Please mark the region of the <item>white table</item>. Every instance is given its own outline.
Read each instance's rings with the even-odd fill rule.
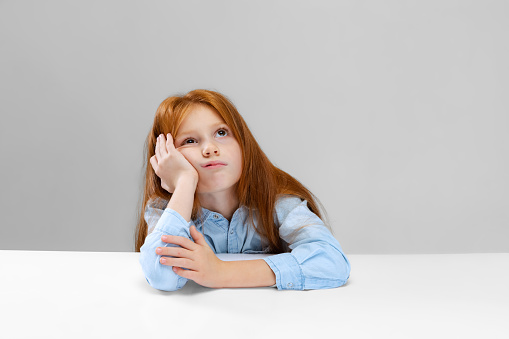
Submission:
[[[509,254],[371,255],[347,255],[353,266],[348,284],[335,289],[300,291],[279,291],[275,287],[216,289],[207,288],[190,281],[180,291],[162,292],[149,286],[143,275],[138,261],[139,253],[42,251],[23,251],[5,250],[0,252],[0,338],[206,338],[210,336],[224,338],[308,338],[325,336],[332,338],[509,338]]]

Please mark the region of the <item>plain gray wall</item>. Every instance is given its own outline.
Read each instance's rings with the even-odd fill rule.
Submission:
[[[509,13],[507,1],[256,1],[100,1],[0,1],[1,216],[0,249],[90,251],[133,251],[136,209],[141,193],[144,142],[159,103],[168,96],[199,88],[217,90],[232,99],[272,163],[296,177],[318,197],[328,212],[336,236],[346,253],[418,253],[509,252],[509,161],[508,108]]]

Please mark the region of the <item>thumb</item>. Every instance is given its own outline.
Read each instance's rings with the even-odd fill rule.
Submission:
[[[190,230],[191,235],[194,241],[198,244],[203,245],[207,245],[207,244],[202,233],[199,232],[194,225],[191,225]]]

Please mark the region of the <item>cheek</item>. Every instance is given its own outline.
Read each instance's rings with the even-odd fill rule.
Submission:
[[[243,168],[243,160],[242,153],[240,149],[238,149],[237,151],[236,149],[235,156],[236,160],[235,160],[237,165],[239,169],[239,172],[242,172]]]
[[[195,167],[195,157],[190,149],[181,149],[179,150],[178,150],[184,157],[185,158]]]

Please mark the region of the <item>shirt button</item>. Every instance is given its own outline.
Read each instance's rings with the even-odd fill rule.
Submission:
[[[233,234],[235,232],[232,230],[231,229],[230,234]]]
[[[217,219],[220,217],[216,214],[215,214],[212,216],[216,219]]]
[[[292,284],[291,282],[287,284],[287,287],[291,288],[292,286],[293,288],[293,282]]]

